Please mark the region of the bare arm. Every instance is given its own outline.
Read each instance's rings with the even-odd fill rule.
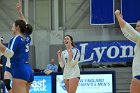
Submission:
[[[119,10],[116,10],[115,13],[117,19],[121,28],[123,28],[124,27],[126,23],[124,19],[122,17],[122,15],[121,15]]]
[[[57,53],[59,63],[61,68],[65,67],[64,66],[64,63],[62,57],[63,59],[62,55],[62,51],[60,50],[58,50]]]
[[[73,68],[77,63],[78,65],[78,59],[79,61],[80,54],[79,50],[75,48],[76,50],[74,54],[69,53],[69,60],[70,58],[69,62],[70,60],[70,64]]]
[[[69,62],[72,60],[73,56],[72,49],[68,50],[67,50],[69,57]]]
[[[1,42],[0,44],[0,50],[3,54],[5,52],[6,48]]]
[[[135,32],[135,29],[125,21],[122,17],[122,15],[121,15],[119,10],[116,10],[115,13],[117,19],[119,23],[120,27],[122,31],[122,32],[126,38],[134,42],[138,41],[137,40],[137,38],[140,38],[140,35],[139,37],[136,30]]]
[[[27,24],[27,22],[22,12],[22,4],[21,0],[19,0],[16,6],[16,9],[18,13],[20,19],[25,21]]]

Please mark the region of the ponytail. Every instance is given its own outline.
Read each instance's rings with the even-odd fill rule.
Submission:
[[[21,20],[16,20],[15,23],[16,28],[18,25],[20,29],[20,31],[21,33],[27,35],[31,35],[32,33],[32,26],[30,24],[26,24],[25,21]]]
[[[32,33],[32,26],[30,24],[26,24],[26,29],[25,33],[28,35],[31,35]]]

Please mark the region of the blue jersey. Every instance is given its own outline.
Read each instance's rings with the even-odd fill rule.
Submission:
[[[13,57],[10,58],[11,65],[12,64],[19,64],[28,62],[29,56],[29,47],[31,40],[30,36],[28,36],[24,37],[24,38],[19,35],[18,35],[14,37],[10,40],[9,46],[8,46],[11,51],[12,49],[14,53]]]

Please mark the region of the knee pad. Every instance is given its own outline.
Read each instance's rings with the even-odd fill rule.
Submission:
[[[10,84],[11,80],[9,79],[5,79],[4,82],[7,90],[9,91],[11,88]]]

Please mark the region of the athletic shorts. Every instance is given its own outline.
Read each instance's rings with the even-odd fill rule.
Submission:
[[[7,67],[5,67],[5,71],[6,71],[10,73],[11,73],[12,76],[12,72],[11,68]]]
[[[140,80],[140,75],[134,77],[139,80]]]
[[[29,82],[33,82],[34,78],[34,73],[33,73],[31,65],[27,63],[23,63],[25,64],[16,64],[12,65],[12,74],[13,78],[17,79],[21,79],[26,81]]]

